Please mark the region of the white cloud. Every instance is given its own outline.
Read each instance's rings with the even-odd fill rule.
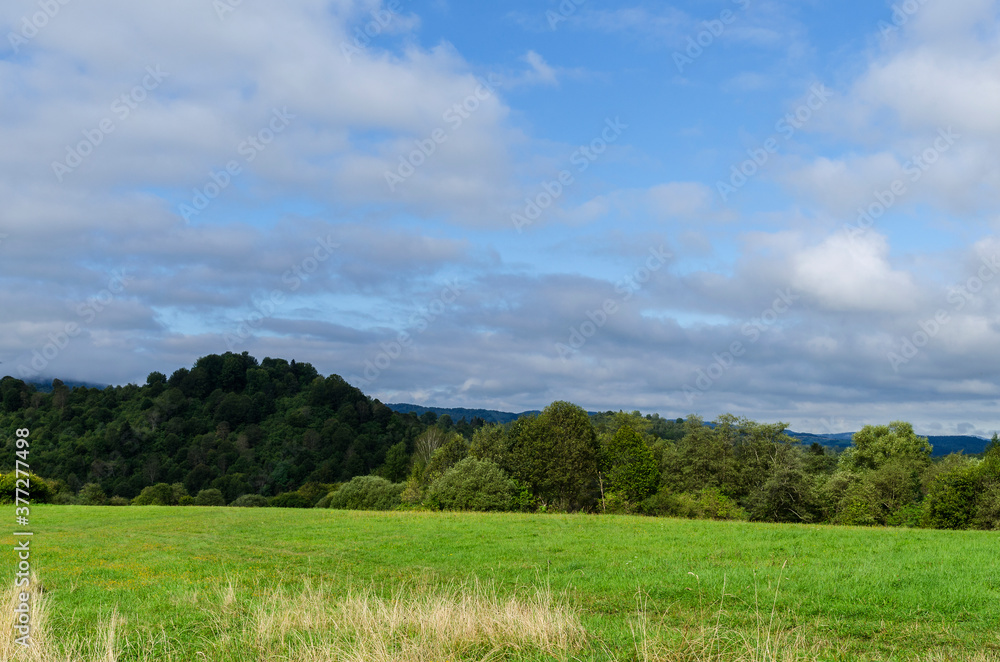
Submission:
[[[888,260],[889,246],[884,236],[869,232],[850,237],[844,232],[829,237],[819,245],[805,249],[793,257],[794,283],[805,295],[813,298],[826,309],[841,312],[900,312],[912,310],[917,302],[918,292],[909,273],[893,270]]]

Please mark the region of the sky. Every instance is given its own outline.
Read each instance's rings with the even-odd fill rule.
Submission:
[[[311,362],[322,375],[337,374],[383,402],[523,411],[565,399],[593,411],[621,409],[711,419],[726,412],[824,434],[906,419],[922,434],[989,434],[1000,428],[1000,48],[999,2],[988,0],[692,0],[685,2],[381,0],[179,0],[149,4],[120,0],[6,0],[0,14],[0,376],[141,385],[152,370],[169,374],[205,355],[230,351]]]

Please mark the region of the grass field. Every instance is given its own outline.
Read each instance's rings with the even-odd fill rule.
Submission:
[[[437,662],[464,660],[1000,660],[1000,539],[996,533],[778,525],[605,516],[429,513],[275,509],[39,506],[32,509],[32,568],[42,586],[40,612],[33,617],[39,644],[27,654],[5,641],[0,658],[51,660],[407,660]],[[0,568],[9,586],[16,561],[13,552]],[[13,536],[6,534],[3,546],[13,549]]]

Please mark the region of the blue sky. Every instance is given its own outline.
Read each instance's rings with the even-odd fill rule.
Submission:
[[[591,409],[634,409],[674,416],[734,413],[814,432],[837,432],[903,418],[925,433],[991,434],[997,427],[999,359],[1000,45],[997,2],[985,0],[880,2],[726,0],[670,3],[305,0],[280,5],[182,0],[158,7],[116,0],[66,4],[13,0],[0,8],[0,171],[0,374],[142,384],[148,373],[187,367],[201,355],[231,350],[312,362],[323,374],[338,373],[382,401],[524,410],[564,398]]]

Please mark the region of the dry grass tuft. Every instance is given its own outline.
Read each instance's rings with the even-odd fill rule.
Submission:
[[[117,662],[121,660],[237,660],[276,659],[299,662],[441,662],[445,660],[508,660],[540,657],[566,661],[585,647],[588,637],[577,615],[542,589],[528,599],[515,596],[501,596],[494,587],[475,583],[435,591],[417,589],[384,598],[372,590],[352,591],[338,596],[322,586],[308,585],[300,590],[272,589],[263,600],[240,600],[238,588],[229,582],[200,606],[216,637],[190,654],[190,642],[182,642],[150,629],[135,631],[116,611],[101,624],[97,641],[84,641],[78,637],[55,637],[45,626],[46,599],[37,590],[32,592],[32,646],[25,648],[6,638],[0,646],[0,660],[31,662]],[[17,591],[7,591],[3,626],[10,632]]]

